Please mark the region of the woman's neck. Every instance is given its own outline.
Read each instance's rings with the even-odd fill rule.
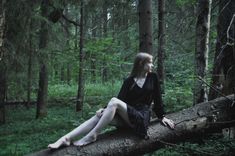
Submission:
[[[140,78],[146,78],[146,77],[148,73],[149,72],[143,72],[141,73],[137,76],[135,77],[139,79]]]
[[[139,76],[134,77],[134,80],[139,87],[142,88],[146,80],[147,74],[147,72],[143,73],[138,75]]]

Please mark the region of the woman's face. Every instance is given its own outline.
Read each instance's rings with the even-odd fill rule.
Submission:
[[[153,64],[152,58],[147,62],[146,63],[144,66],[144,71],[147,72],[152,72]]]

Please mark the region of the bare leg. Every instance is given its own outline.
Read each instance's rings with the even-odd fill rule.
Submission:
[[[74,145],[79,146],[87,145],[88,144],[95,141],[97,136],[105,126],[109,124],[113,119],[116,112],[120,115],[129,126],[132,126],[129,120],[127,112],[127,104],[122,101],[116,98],[112,98],[108,104],[107,108],[104,111],[102,116],[99,121],[93,129],[84,137],[81,140],[74,142]]]
[[[92,129],[93,129],[100,119],[100,118],[95,115],[96,116],[94,116],[88,120],[83,123],[79,126],[67,134],[62,137],[54,143],[53,144],[49,144],[48,147],[51,148],[55,149],[58,148],[63,145],[69,146],[72,139],[76,137],[77,136],[88,133]]]

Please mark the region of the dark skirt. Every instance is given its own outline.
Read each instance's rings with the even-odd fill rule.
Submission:
[[[127,106],[127,110],[128,116],[130,121],[133,126],[133,129],[136,134],[143,138],[147,139],[148,137],[147,133],[148,127],[150,123],[150,111],[148,106],[144,105],[139,106],[135,107],[128,105]]]

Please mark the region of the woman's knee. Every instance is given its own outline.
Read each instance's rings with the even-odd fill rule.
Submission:
[[[108,107],[112,107],[118,110],[121,109],[122,111],[123,108],[126,109],[126,104],[122,101],[115,97],[113,97],[108,104]]]
[[[112,107],[117,108],[118,106],[118,99],[115,97],[114,97],[109,101],[108,106],[108,107]]]

